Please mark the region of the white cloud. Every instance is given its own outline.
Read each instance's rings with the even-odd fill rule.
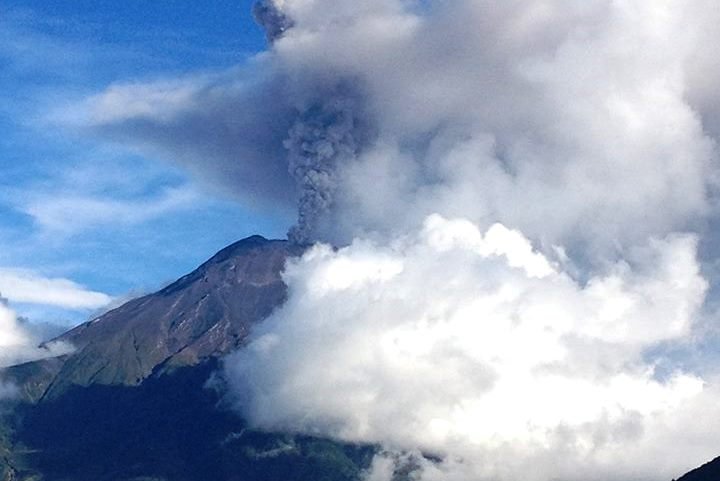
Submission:
[[[202,198],[196,190],[188,187],[167,188],[156,196],[142,196],[126,199],[93,195],[74,194],[63,192],[50,195],[46,194],[33,196],[18,205],[18,209],[31,216],[37,225],[47,233],[66,235],[79,233],[91,228],[106,226],[127,226],[145,222],[175,211],[194,208],[200,203]]]
[[[17,317],[15,313],[4,302],[0,302],[0,368],[23,362],[58,356],[72,351],[71,346],[65,343],[57,342],[47,344],[41,347],[39,339],[35,338]],[[13,396],[16,391],[13,385],[5,383],[0,379],[0,398]]]
[[[38,304],[73,309],[97,309],[110,303],[112,298],[104,293],[90,290],[70,280],[62,278],[47,278],[29,270],[0,268],[0,293],[12,302]]]
[[[286,268],[290,299],[258,329],[249,347],[229,357],[226,366],[243,412],[256,427],[326,435],[347,441],[377,443],[399,450],[421,450],[448,457],[440,466],[429,466],[419,479],[504,480],[569,480],[584,472],[582,479],[667,479],[714,455],[719,436],[707,432],[692,452],[675,453],[674,443],[667,443],[666,430],[680,438],[699,429],[696,421],[680,427],[672,419],[705,415],[701,410],[689,412],[718,389],[692,374],[676,371],[664,380],[655,376],[653,360],[644,359],[644,352],[658,343],[687,338],[704,297],[706,283],[699,273],[693,236],[675,236],[651,242],[634,265],[621,262],[581,284],[532,249],[521,233],[496,225],[484,233],[470,222],[432,216],[420,233],[380,245],[361,240],[337,251],[320,244]]]
[[[0,381],[0,400],[10,398],[14,398],[18,395],[18,391],[16,386],[12,384]]]
[[[193,108],[197,108],[194,102],[199,90],[203,88],[202,82],[175,81],[162,83],[118,85],[112,86],[101,94],[90,97],[86,101],[86,107],[89,112],[89,122],[98,125],[146,116],[152,118],[157,115],[156,121],[170,121],[181,112]],[[86,115],[82,111],[78,115]]]

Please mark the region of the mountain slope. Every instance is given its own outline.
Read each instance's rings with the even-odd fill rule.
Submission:
[[[720,457],[715,459],[696,469],[689,472],[676,481],[716,481],[720,480]]]
[[[241,240],[222,250],[197,269],[156,293],[132,300],[113,310],[62,335],[56,340],[69,342],[78,350],[63,358],[37,362],[9,369],[10,377],[23,387],[26,396],[33,400],[57,396],[73,385],[137,385],[150,376],[185,366],[192,366],[210,357],[223,355],[239,347],[248,335],[251,326],[264,318],[286,298],[286,288],[280,276],[287,257],[301,254],[302,248],[284,241],[264,239],[258,235]]]

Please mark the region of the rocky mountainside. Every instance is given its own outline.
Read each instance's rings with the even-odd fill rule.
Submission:
[[[279,275],[287,258],[301,253],[303,249],[285,241],[267,240],[259,236],[253,236],[228,246],[194,271],[156,293],[135,299],[62,335],[56,340],[70,342],[77,350],[69,356],[23,365],[10,369],[10,377],[23,387],[25,396],[32,401],[56,397],[72,386],[107,385],[137,385],[147,378],[184,366],[191,366],[211,357],[221,356],[239,347],[247,336],[252,325],[263,319],[285,299],[286,289]]]

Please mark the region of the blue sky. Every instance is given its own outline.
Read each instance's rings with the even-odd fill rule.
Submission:
[[[211,2],[126,0],[122,2],[92,1],[4,0],[0,5],[0,131],[0,291],[18,313],[39,322],[47,321],[69,325],[88,318],[108,296],[116,299],[155,288],[186,273],[225,245],[255,232],[271,237],[284,236],[289,221],[256,212],[204,184],[197,184],[191,176],[176,165],[78,131],[50,119],[54,112],[116,84],[143,82],[221,71],[242,64],[266,46],[263,34],[251,18],[251,0],[215,1]]]

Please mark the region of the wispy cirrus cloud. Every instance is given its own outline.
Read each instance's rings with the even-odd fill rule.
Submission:
[[[76,194],[43,195],[37,196],[24,205],[17,207],[32,218],[35,224],[46,233],[65,235],[71,235],[84,232],[89,229],[107,226],[130,226],[149,221],[163,215],[195,207],[202,200],[198,192],[191,188],[183,187],[179,188],[166,188],[158,194],[139,198],[123,199]]]
[[[13,302],[45,305],[73,309],[95,309],[106,305],[112,301],[111,297],[104,293],[91,290],[71,280],[59,277],[46,277],[30,270],[22,269],[0,268],[0,291],[4,297]]]

